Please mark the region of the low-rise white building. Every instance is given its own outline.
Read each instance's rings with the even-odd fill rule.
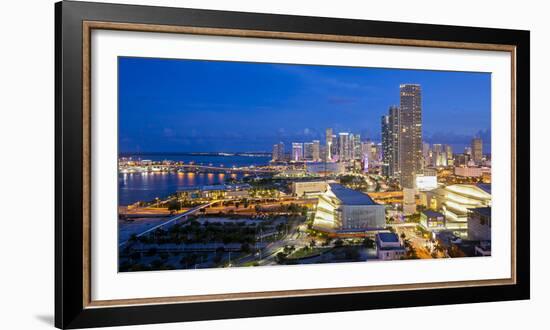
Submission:
[[[400,259],[406,255],[406,251],[399,237],[396,233],[386,232],[383,232],[376,234],[376,238],[377,254],[379,260],[396,260]]]
[[[307,181],[301,182],[292,182],[291,186],[293,195],[300,197],[307,195],[317,195],[325,193],[327,189],[327,185],[328,185],[326,181]]]
[[[455,167],[454,169],[454,173],[456,176],[467,177],[480,177],[485,173],[489,172],[490,174],[491,170],[490,168],[482,167],[471,167],[467,166],[469,167]]]
[[[417,175],[416,178],[416,188],[420,191],[425,191],[432,190],[438,187],[437,179],[437,175]]]

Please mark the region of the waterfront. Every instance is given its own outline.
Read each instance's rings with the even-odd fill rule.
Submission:
[[[211,154],[172,153],[138,153],[134,154],[130,153],[121,153],[120,157],[130,158],[134,160],[150,160],[156,162],[160,162],[168,160],[178,162],[180,161],[186,164],[190,164],[218,166],[222,165],[225,167],[234,167],[267,165],[271,158],[270,156],[254,155],[221,155],[213,153]]]
[[[244,173],[225,173],[221,172],[211,173],[197,173],[191,171],[187,172],[154,172],[132,173],[119,173],[119,187],[118,191],[119,195],[119,205],[123,206],[132,204],[138,201],[150,201],[156,198],[163,198],[175,193],[177,191],[187,187],[222,184],[228,180],[239,180],[244,177]],[[228,168],[235,166],[251,166],[266,165],[269,161],[269,157],[235,156],[211,156],[195,155],[173,154],[159,154],[124,155],[133,159],[160,161],[168,160],[177,162],[180,161],[188,164],[192,162],[199,165],[207,165],[222,166]]]
[[[138,201],[150,201],[156,198],[164,198],[184,188],[188,187],[221,184],[230,178],[240,180],[244,175],[235,173],[228,174],[224,173],[206,173],[184,172],[145,172],[143,173],[119,174],[119,205],[123,206],[132,204]]]

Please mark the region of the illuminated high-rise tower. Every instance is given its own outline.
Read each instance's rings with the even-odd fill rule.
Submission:
[[[381,117],[381,129],[382,151],[382,176],[389,176],[389,166],[392,161],[392,157],[393,153],[391,148],[390,139],[391,132],[389,126],[389,115],[385,115]]]
[[[352,151],[351,151],[353,159],[360,160],[362,155],[361,142],[361,136],[360,134],[356,134],[354,137],[352,145]]]
[[[303,143],[292,143],[292,153],[291,160],[296,161],[302,161],[304,153],[303,152]]]
[[[332,160],[332,151],[331,153],[333,142],[333,133],[332,128],[327,128],[326,131],[326,138],[326,160]]]
[[[314,147],[312,142],[307,142],[303,143],[303,159],[311,161],[314,160],[313,151]]]
[[[399,149],[400,127],[400,112],[398,106],[390,106],[387,116],[382,116],[382,163],[383,161],[382,171],[383,175],[390,177],[395,177],[399,175]]]
[[[399,142],[399,160],[400,180],[403,191],[403,210],[405,214],[411,214],[416,212],[415,192],[416,174],[423,174],[423,166],[424,162],[422,152],[423,148],[422,141],[422,120],[421,97],[421,89],[420,85],[414,84],[402,84],[400,87],[400,102],[399,115],[400,119]]]
[[[339,151],[339,160],[342,161],[346,161],[350,159],[350,142],[349,133],[345,132],[341,132],[338,136],[339,140],[338,139]]]
[[[482,164],[481,163],[483,156],[483,146],[482,139],[478,137],[479,138],[476,138],[472,139],[471,146],[471,151],[472,159],[476,165]]]
[[[399,143],[399,167],[401,175],[401,184],[403,188],[415,189],[415,179],[417,174],[423,174],[422,143],[422,117],[421,94],[421,87],[417,84],[402,84],[400,87],[400,120]]]
[[[280,143],[273,145],[272,157],[272,161],[276,162],[278,161],[280,162],[285,160],[285,155],[284,144],[285,143],[281,142]]]
[[[320,159],[320,141],[318,140],[313,140],[312,143],[312,155],[313,161],[319,161]]]

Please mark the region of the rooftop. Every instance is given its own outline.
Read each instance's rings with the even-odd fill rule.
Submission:
[[[426,216],[430,218],[435,217],[443,217],[445,216],[441,213],[431,210],[425,210],[421,212],[426,215]]]
[[[387,232],[383,232],[377,234],[380,240],[381,241],[387,243],[394,243],[399,242],[399,238],[397,234],[395,233]]]
[[[329,183],[330,189],[335,196],[345,205],[377,205],[370,196],[361,192],[351,189],[345,187],[339,184]]]
[[[483,183],[480,183],[476,184],[476,186],[484,191],[489,194],[491,194],[491,184]]]
[[[491,207],[483,207],[479,208],[473,208],[469,210],[472,212],[474,212],[479,214],[483,216],[490,217],[491,217]]]

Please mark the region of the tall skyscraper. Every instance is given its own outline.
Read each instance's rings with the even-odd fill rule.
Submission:
[[[472,159],[476,165],[482,164],[481,163],[483,156],[483,146],[482,139],[479,137],[477,138],[472,139],[471,146],[471,153]]]
[[[272,150],[272,161],[274,162],[278,161],[278,144],[274,144]]]
[[[351,142],[352,149],[351,154],[352,152],[352,158],[356,160],[360,160],[361,158],[362,153],[361,144],[361,138],[360,134],[357,134],[353,136],[353,140],[349,141]]]
[[[382,144],[380,143],[373,143],[372,147],[373,153],[373,157],[379,165],[382,159]]]
[[[392,161],[393,152],[391,142],[390,144],[391,138],[390,122],[389,115],[385,115],[381,117],[381,130],[382,152],[382,176],[390,176],[390,172],[389,168]]]
[[[447,164],[450,165],[450,160],[451,162],[454,158],[452,147],[449,145],[445,145],[445,150],[447,158]]]
[[[423,173],[422,142],[422,120],[421,97],[421,87],[417,84],[402,84],[400,87],[400,117],[399,158],[401,177],[401,184],[403,188],[415,189],[415,175]]]
[[[320,154],[320,141],[318,140],[313,140],[312,143],[313,144],[312,148],[312,155],[313,161],[318,161],[321,159]]]
[[[382,136],[382,175],[390,177],[395,177],[399,175],[399,152],[400,126],[400,109],[396,106],[391,106],[388,111],[388,115],[382,116],[381,120]]]
[[[301,143],[292,143],[292,154],[291,159],[294,161],[302,161],[303,159],[303,144]]]
[[[331,154],[331,160],[334,160],[338,158],[339,157],[338,153],[339,149],[339,142],[338,138],[334,133],[332,136],[332,146],[330,150]]]
[[[369,140],[366,141],[361,143],[361,158],[363,161],[364,169],[367,170],[375,165],[376,160],[373,156],[373,143]]]
[[[431,144],[424,142],[423,144],[423,152],[424,166],[427,167],[431,166],[432,164],[430,145]]]
[[[388,115],[382,117],[382,174],[389,177],[399,177],[399,169],[400,165],[399,160],[399,145],[401,128],[400,125],[400,109],[396,106],[390,106],[388,113]]]
[[[327,128],[326,131],[326,137],[325,135],[326,142],[325,140],[326,146],[326,160],[328,161],[332,160],[332,153],[333,137],[333,133],[332,128]]]
[[[433,147],[433,153],[434,165],[438,167],[443,167],[447,166],[447,157],[448,159],[444,146],[441,144],[434,144]]]
[[[368,159],[370,151],[371,143],[370,141],[363,141],[365,142],[361,142],[361,159],[363,160]]]
[[[390,142],[392,153],[391,161],[389,164],[389,177],[400,177],[399,147],[401,126],[401,120],[400,111],[399,107],[395,106],[391,106],[389,109],[389,119],[390,139],[389,144]]]
[[[304,160],[314,161],[313,154],[313,143],[311,142],[307,142],[303,144]]]
[[[272,161],[276,162],[279,161],[284,161],[285,159],[285,155],[284,144],[283,142],[279,142],[278,144],[273,145],[272,154]]]
[[[348,159],[353,159],[353,147],[355,144],[355,135],[352,134],[354,133],[350,133],[349,135],[348,144],[349,155]]]
[[[344,132],[340,132],[338,136],[338,140],[339,152],[338,151],[340,161],[346,161],[350,159],[350,145],[349,141],[350,141],[349,137],[349,133]]]

